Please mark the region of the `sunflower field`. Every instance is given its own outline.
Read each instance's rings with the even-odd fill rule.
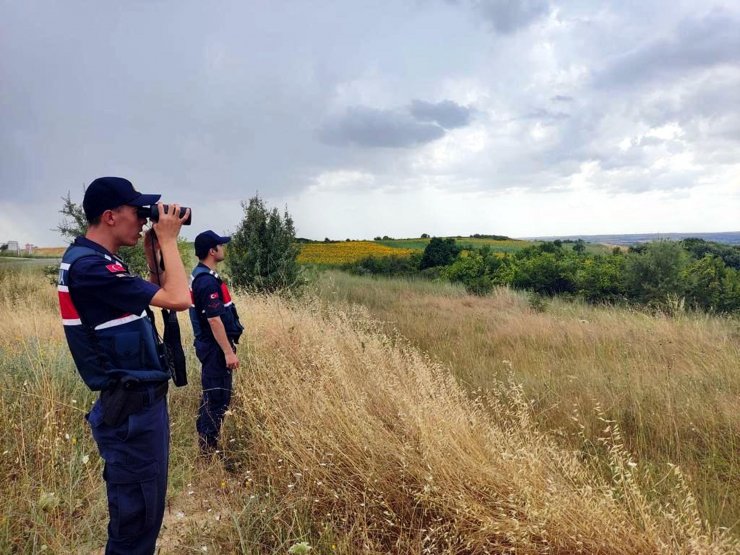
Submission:
[[[391,247],[371,241],[343,241],[339,242],[309,243],[302,244],[297,260],[300,264],[337,265],[354,262],[370,256],[378,258],[390,256],[409,256],[416,249]]]

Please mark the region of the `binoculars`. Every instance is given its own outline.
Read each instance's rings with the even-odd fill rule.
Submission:
[[[138,217],[148,219],[154,222],[158,222],[159,214],[158,205],[154,204],[154,205],[136,208]],[[182,218],[185,214],[187,207],[180,207],[178,216]],[[192,218],[192,210],[186,221],[183,222],[183,225],[190,225]],[[169,210],[169,205],[165,204],[163,206],[165,212]]]

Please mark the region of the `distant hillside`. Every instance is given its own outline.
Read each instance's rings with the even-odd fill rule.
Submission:
[[[740,231],[733,232],[703,233],[662,233],[640,234],[595,235],[583,235],[561,236],[542,237],[530,238],[532,240],[574,240],[581,239],[587,242],[594,243],[601,243],[613,245],[622,245],[626,246],[654,241],[664,239],[679,240],[689,238],[698,238],[714,242],[736,245],[740,245]]]

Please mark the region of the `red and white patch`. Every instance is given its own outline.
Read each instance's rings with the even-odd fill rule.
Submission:
[[[213,293],[211,294],[210,294],[209,298],[212,299],[217,299],[218,297],[218,293]]]
[[[79,314],[71,299],[70,293],[66,290],[59,290],[58,294],[61,316],[63,320],[74,320],[79,319]]]
[[[231,298],[230,293],[225,283],[221,283],[221,290],[223,297],[224,301],[224,305],[231,302]]]
[[[112,273],[116,273],[125,272],[126,270],[122,264],[118,263],[114,263],[106,266],[107,269]]]

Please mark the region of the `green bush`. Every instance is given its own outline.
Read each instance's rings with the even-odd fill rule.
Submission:
[[[227,260],[232,281],[235,287],[267,292],[295,289],[302,284],[300,269],[296,261],[300,249],[295,242],[295,231],[293,221],[287,210],[281,215],[277,209],[268,210],[263,201],[258,195],[243,203],[244,216],[229,245]]]
[[[395,256],[377,257],[369,256],[358,261],[345,264],[341,267],[346,271],[358,275],[406,276],[415,274],[419,272],[419,264],[421,257],[421,253],[415,252],[408,256]]]
[[[627,257],[626,278],[625,285],[627,296],[631,299],[641,303],[660,306],[664,304],[669,296],[682,297],[685,293],[685,285],[682,280],[682,276],[689,261],[689,254],[676,242],[664,240],[647,244],[643,252],[633,252]]]
[[[485,253],[473,251],[463,251],[452,264],[442,269],[441,274],[442,276],[452,282],[461,282],[469,293],[477,295],[486,295],[493,289],[494,283],[486,261]]]
[[[734,269],[725,265],[721,258],[712,254],[707,254],[703,257],[689,264],[682,271],[681,279],[685,286],[685,297],[690,306],[717,312],[732,312],[740,309],[740,273]]]
[[[617,301],[625,298],[625,276],[626,258],[617,251],[613,254],[606,256],[593,256],[585,257],[577,267],[575,275],[576,289],[579,296],[592,303]]]
[[[454,238],[445,238],[445,239],[434,237],[430,241],[425,248],[421,259],[420,266],[421,270],[437,266],[445,266],[450,264],[455,260],[461,249],[456,244]]]

